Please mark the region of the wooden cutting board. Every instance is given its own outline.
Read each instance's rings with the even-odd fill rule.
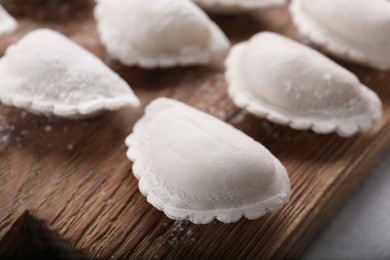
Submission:
[[[98,56],[132,85],[144,106],[158,96],[166,96],[183,101],[228,122],[262,143],[281,160],[290,173],[293,195],[290,204],[281,210],[254,221],[242,220],[233,224],[223,224],[216,221],[206,225],[195,225],[185,221],[173,221],[148,204],[137,188],[137,181],[131,174],[132,163],[126,159],[124,140],[143,113],[143,109],[111,112],[90,120],[72,121],[39,117],[28,114],[21,110],[0,106],[0,257],[54,254],[65,259],[78,257],[103,258],[137,258],[148,259],[159,258],[272,259],[297,257],[370,172],[370,168],[390,146],[390,72],[381,72],[353,65],[341,63],[356,74],[362,82],[376,91],[384,102],[384,119],[370,132],[346,139],[333,135],[318,135],[308,131],[297,131],[262,120],[237,109],[227,95],[222,66],[178,68],[165,70],[148,70],[124,67],[110,59],[99,41],[92,15],[93,1],[36,1],[28,2],[7,0],[1,2],[21,22],[17,33],[0,40],[0,54],[4,53],[7,46],[16,41],[27,32],[39,27],[48,27],[62,32]],[[212,16],[233,42],[246,40],[257,31],[271,30],[296,39],[296,32],[291,23],[287,8],[262,12],[256,15]]]

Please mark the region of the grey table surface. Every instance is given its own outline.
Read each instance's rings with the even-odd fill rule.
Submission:
[[[313,242],[302,256],[302,260],[316,260],[327,259],[331,260],[346,259],[390,259],[390,149],[378,165],[356,193],[353,196],[343,207],[335,218],[325,227],[323,231]]]

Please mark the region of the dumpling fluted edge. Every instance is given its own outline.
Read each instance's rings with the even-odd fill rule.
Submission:
[[[170,68],[178,66],[185,67],[183,66],[204,65],[221,60],[226,56],[231,44],[227,37],[214,21],[213,21],[205,14],[207,17],[211,34],[208,50],[196,53],[195,55],[186,53],[182,53],[178,55],[170,55],[162,54],[156,57],[147,57],[135,51],[131,53],[133,56],[131,61],[126,57],[122,53],[118,48],[118,43],[114,48],[110,43],[112,40],[109,34],[105,32],[105,29],[100,20],[103,16],[104,9],[103,2],[108,0],[98,0],[94,10],[94,16],[97,23],[97,28],[101,42],[102,42],[110,55],[121,63],[127,66],[138,66],[145,69],[164,68]],[[195,8],[200,9],[203,14],[204,12],[191,0],[184,0],[190,2]]]
[[[112,111],[127,107],[137,107],[140,105],[140,101],[130,88],[129,90],[129,94],[125,96],[120,96],[103,99],[86,101],[76,105],[62,104],[56,104],[51,101],[39,100],[15,93],[9,93],[0,90],[0,100],[3,104],[26,110],[31,113],[37,115],[43,115],[48,117],[52,116],[56,116],[75,120],[93,117],[105,111]],[[8,47],[4,56],[0,59],[0,63],[7,58],[7,53],[10,52],[17,51],[20,42],[30,35],[40,33],[52,34],[56,37],[60,37],[69,44],[69,43],[81,50],[87,55],[92,56],[94,60],[103,66],[107,67],[100,59],[90,52],[60,33],[49,29],[38,29],[25,35],[24,37],[14,44]],[[125,85],[128,86],[128,84],[109,68],[109,71]]]
[[[182,103],[166,98],[158,98],[150,103],[146,108],[144,116],[136,124],[131,134],[126,138],[125,143],[128,148],[126,155],[129,160],[133,161],[133,174],[139,181],[138,185],[140,191],[147,199],[149,203],[159,210],[164,212],[169,218],[177,220],[188,220],[195,224],[206,224],[211,222],[215,219],[225,223],[233,223],[244,217],[248,219],[256,219],[263,216],[267,213],[276,211],[289,202],[291,194],[290,182],[286,168],[281,163],[275,156],[270,153],[275,166],[275,173],[281,181],[284,181],[284,190],[272,197],[264,201],[242,207],[230,209],[220,209],[200,211],[196,210],[192,211],[187,209],[182,209],[170,206],[166,204],[160,199],[152,193],[148,184],[143,178],[144,167],[140,147],[140,141],[146,131],[154,116],[164,109],[173,105],[183,105]]]
[[[226,71],[225,72],[225,78],[228,84],[228,94],[236,106],[260,117],[265,118],[270,121],[281,125],[285,125],[297,130],[306,130],[310,129],[319,134],[328,134],[335,132],[342,137],[349,137],[359,132],[364,132],[369,130],[375,123],[379,122],[382,116],[382,103],[376,93],[367,87],[361,84],[359,89],[363,92],[363,96],[367,99],[370,106],[369,110],[370,114],[369,123],[359,123],[358,120],[347,122],[338,121],[337,123],[315,121],[313,118],[296,117],[282,113],[272,108],[264,102],[258,100],[255,102],[248,97],[245,85],[240,79],[239,70],[242,68],[238,65],[243,61],[241,59],[246,47],[250,42],[250,41],[239,43],[232,47],[228,56],[225,62]]]
[[[289,7],[290,12],[292,16],[292,20],[299,32],[302,36],[307,38],[325,51],[341,59],[368,66],[372,68],[382,70],[386,70],[390,69],[390,65],[383,64],[372,58],[364,52],[349,47],[332,40],[332,36],[315,24],[315,22],[308,18],[306,14],[302,10],[300,0],[292,0]]]

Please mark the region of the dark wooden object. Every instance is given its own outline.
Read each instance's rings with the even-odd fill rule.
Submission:
[[[90,120],[74,121],[37,117],[16,109],[0,105],[0,252],[8,252],[9,239],[19,232],[20,226],[26,225],[31,229],[59,233],[44,238],[63,239],[61,252],[69,252],[69,244],[77,250],[83,250],[84,256],[95,258],[175,258],[276,259],[297,257],[323,226],[370,172],[370,168],[390,146],[390,73],[377,71],[349,64],[341,63],[358,75],[362,82],[376,91],[384,102],[384,119],[372,131],[347,139],[332,135],[321,136],[308,131],[301,132],[273,124],[245,113],[236,108],[227,96],[222,66],[192,67],[150,71],[137,68],[127,68],[110,59],[99,42],[92,14],[93,1],[8,1],[1,2],[18,19],[20,26],[16,33],[0,40],[0,54],[4,52],[7,46],[16,41],[27,32],[39,27],[48,27],[62,32],[98,56],[130,83],[144,105],[156,97],[165,96],[181,100],[232,124],[265,145],[286,165],[290,174],[293,192],[291,203],[281,210],[254,221],[243,220],[233,224],[223,224],[216,221],[207,225],[194,225],[188,222],[172,221],[148,204],[137,188],[137,181],[131,174],[131,163],[125,156],[124,138],[130,133],[135,122],[143,114],[142,109],[111,112]],[[266,29],[297,38],[286,9],[264,11],[256,15],[212,16],[233,42],[245,40],[255,33]],[[26,243],[19,242],[20,250],[26,250]]]

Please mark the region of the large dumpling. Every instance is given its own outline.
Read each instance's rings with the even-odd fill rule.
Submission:
[[[1,37],[15,31],[17,24],[14,18],[6,12],[6,11],[0,4],[0,37]]]
[[[161,98],[154,101],[146,108],[146,112],[136,125],[132,134],[126,139],[126,143],[129,148],[127,155],[130,160],[134,161],[133,168],[133,173],[139,180],[139,189],[147,198],[148,202],[171,218],[180,220],[187,219],[195,223],[207,223],[216,218],[221,221],[227,223],[236,221],[243,216],[252,219],[262,216],[268,211],[273,211],[278,209],[288,202],[290,195],[290,184],[287,172],[278,159],[259,143],[222,121],[179,102],[165,98]]]
[[[287,2],[286,0],[192,0],[208,11],[219,12],[219,13],[223,12],[230,13],[243,12],[254,11],[267,8],[274,7],[284,6]]]
[[[293,21],[297,26],[300,33],[305,36],[331,53],[341,58],[368,65],[372,67],[384,70],[390,69],[390,1],[386,0],[315,0],[294,0],[291,5],[291,12],[293,16]]]
[[[128,106],[139,106],[139,101],[127,83],[123,80],[96,57],[57,32],[47,29],[40,29],[27,34],[17,43],[8,48],[5,55],[0,61],[0,98],[2,103],[25,109],[36,114],[53,115],[69,118],[79,118],[92,116],[104,110],[113,110]]]
[[[95,10],[95,15],[101,40],[111,56],[128,66],[137,65],[144,68],[167,67],[202,64],[222,60],[227,53],[230,44],[227,38],[214,22],[212,22],[202,10],[189,0],[99,0]]]
[[[296,129],[312,129],[318,133],[325,133],[336,132],[342,136],[350,136],[360,131],[366,131],[371,128],[374,123],[380,120],[382,113],[380,100],[374,92],[360,83],[357,77],[320,53],[299,43],[273,33],[265,32],[256,35],[247,42],[241,43],[233,47],[226,61],[227,70],[226,75],[229,94],[236,105],[258,116],[265,117],[273,122],[290,126]]]

